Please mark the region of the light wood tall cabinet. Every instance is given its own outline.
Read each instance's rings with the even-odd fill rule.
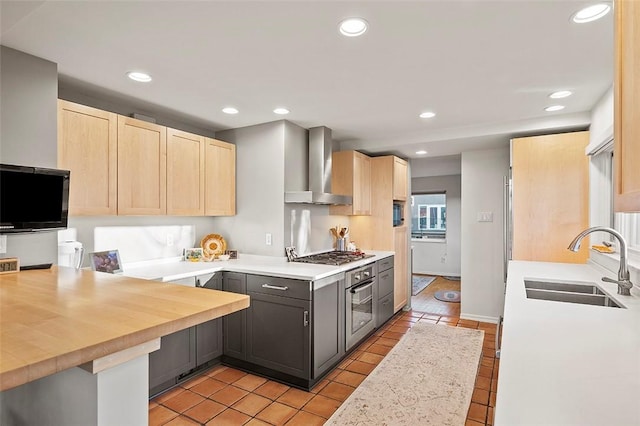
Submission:
[[[615,4],[615,64],[614,87],[614,134],[615,210],[621,212],[640,212],[640,168],[637,163],[640,155],[640,2],[629,0],[617,0]]]
[[[118,214],[125,215],[166,215],[166,127],[124,116],[118,116]]]
[[[332,176],[331,189],[333,194],[348,195],[353,197],[352,205],[344,206],[330,206],[330,213],[334,215],[371,215],[371,158],[368,156],[357,151],[339,151],[332,153]]]
[[[408,227],[404,225],[393,228],[394,238],[394,248],[395,254],[394,263],[403,267],[395,269],[394,267],[394,283],[398,283],[401,285],[394,285],[394,313],[401,309],[407,304],[409,295],[408,290],[409,277],[408,268]]]
[[[69,213],[76,216],[85,215],[117,215],[117,114],[62,100],[58,100],[58,158],[57,163],[59,168],[71,171],[69,202]]]
[[[394,200],[409,199],[408,186],[408,165],[406,161],[394,156],[371,157],[371,216],[356,216],[350,219],[350,235],[360,248],[395,252],[394,261],[394,313],[407,305],[409,294],[409,233],[407,225],[393,227],[393,208]],[[405,223],[408,223],[408,209],[404,208]],[[404,188],[405,193],[399,193],[400,188]]]
[[[214,216],[227,216],[236,214],[236,147],[232,144],[214,139],[209,138],[205,138],[205,215]]]
[[[204,204],[205,194],[205,137],[173,129],[167,128],[167,182],[166,186],[167,198],[167,215],[190,216],[203,216],[205,212]]]
[[[70,201],[70,215],[151,215],[206,216],[236,215],[236,147],[232,144],[63,100],[58,100],[58,168],[71,170]]]
[[[578,233],[589,227],[589,162],[585,149],[589,141],[589,131],[512,139],[512,216],[512,259],[518,260],[577,263],[585,263],[589,256],[589,244],[586,240],[577,254],[566,249],[568,245]]]

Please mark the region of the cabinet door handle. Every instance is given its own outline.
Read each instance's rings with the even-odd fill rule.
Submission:
[[[274,290],[287,291],[289,287],[285,286],[276,286],[268,284],[264,283],[266,284],[262,284],[262,288],[272,289]]]
[[[309,325],[309,311],[304,311],[303,320],[303,326],[306,327]]]

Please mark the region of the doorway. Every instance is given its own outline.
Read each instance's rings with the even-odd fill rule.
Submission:
[[[436,293],[444,293],[446,300],[447,292],[453,291],[460,292],[460,278],[440,276],[435,276],[435,278],[428,286],[411,298],[411,306],[412,310],[427,313],[444,316],[460,316],[460,302],[443,301],[436,298]],[[413,277],[422,278],[426,275],[414,274]]]

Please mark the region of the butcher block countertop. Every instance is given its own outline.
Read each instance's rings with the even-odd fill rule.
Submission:
[[[204,322],[249,307],[249,296],[207,289],[166,284],[140,279],[64,267],[53,267],[47,270],[36,270],[0,275],[0,392],[66,369],[71,368]]]

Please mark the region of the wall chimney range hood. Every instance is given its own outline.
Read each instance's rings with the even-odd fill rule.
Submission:
[[[352,196],[332,194],[331,189],[332,155],[332,144],[331,129],[323,126],[309,128],[308,147],[308,173],[309,185],[307,191],[289,191],[285,192],[285,203],[319,204],[322,205],[352,205]]]

